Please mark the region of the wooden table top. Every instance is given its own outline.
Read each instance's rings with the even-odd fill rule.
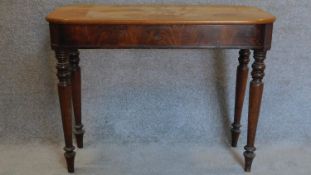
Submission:
[[[273,23],[276,18],[271,14],[255,7],[241,6],[211,5],[136,5],[83,5],[70,5],[58,8],[49,14],[46,18],[50,23],[71,24],[264,24]]]

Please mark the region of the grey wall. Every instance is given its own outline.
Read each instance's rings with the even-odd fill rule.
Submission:
[[[48,25],[44,18],[52,9],[62,5],[77,2],[136,3],[148,2],[159,3],[205,3],[254,5],[262,8],[272,13],[278,17],[275,27],[272,50],[268,53],[265,83],[265,93],[263,99],[262,111],[258,131],[257,142],[263,143],[288,141],[293,142],[311,142],[311,92],[310,66],[311,23],[310,12],[311,4],[309,0],[294,1],[290,0],[251,0],[247,1],[237,0],[213,0],[209,1],[199,0],[190,1],[164,0],[143,1],[135,0],[130,1],[122,0],[99,1],[27,0],[0,0],[0,74],[1,78],[0,91],[0,141],[13,143],[37,140],[57,142],[63,141],[58,100],[56,88],[55,63],[54,55],[49,46]],[[211,144],[221,141],[227,141],[229,128],[233,115],[235,72],[238,54],[237,50],[224,51],[217,50],[81,50],[81,61],[83,76],[82,90],[83,96],[83,119],[87,133],[86,138],[87,142],[93,142],[96,138],[106,142],[122,143],[127,142],[202,142]],[[242,144],[245,144],[247,108],[244,109],[243,116]]]

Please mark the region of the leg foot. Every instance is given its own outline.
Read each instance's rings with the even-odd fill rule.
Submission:
[[[246,146],[244,147],[246,151],[245,151],[243,155],[244,155],[245,161],[245,165],[244,169],[246,172],[250,172],[251,171],[251,167],[254,157],[255,159],[256,154],[253,152],[257,149],[254,147],[248,147]]]
[[[73,147],[69,148],[65,147],[64,149],[65,151],[64,155],[66,160],[67,165],[67,169],[69,173],[73,173],[74,171],[74,164],[75,154],[74,150],[75,148]]]
[[[79,148],[83,148],[83,140],[84,130],[82,129],[83,127],[82,123],[81,125],[75,125],[75,131],[74,131],[76,139],[78,149]]]
[[[240,133],[240,129],[238,129],[242,126],[237,124],[232,124],[231,135],[232,139],[231,146],[233,147],[237,147],[237,143],[239,138]]]

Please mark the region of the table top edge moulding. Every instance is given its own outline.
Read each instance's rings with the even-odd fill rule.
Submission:
[[[83,5],[69,5],[55,9],[45,18],[49,23],[51,46],[54,51],[57,62],[58,91],[65,143],[65,155],[68,172],[74,172],[74,166],[75,148],[73,144],[72,134],[76,135],[77,148],[83,148],[83,137],[84,131],[81,119],[81,70],[79,64],[79,49],[200,49],[205,48],[240,49],[236,77],[236,82],[234,118],[231,129],[232,137],[231,146],[236,148],[240,132],[240,122],[249,70],[248,66],[250,54],[252,49],[254,60],[251,74],[252,80],[249,87],[249,99],[247,137],[247,142],[244,153],[245,162],[244,167],[245,171],[249,172],[255,155],[255,138],[260,109],[263,90],[263,82],[266,54],[271,47],[273,27],[276,17],[269,13],[255,7],[220,5],[148,5],[144,4],[134,5]],[[72,127],[74,117],[74,133]]]
[[[69,5],[62,7],[56,9],[47,16],[45,19],[51,23],[64,24],[267,24],[272,23],[277,19],[273,15],[258,8],[249,6],[215,5],[170,5],[148,4],[132,5],[134,4],[126,5],[108,5],[100,4],[96,5],[92,4],[82,4],[78,5]]]

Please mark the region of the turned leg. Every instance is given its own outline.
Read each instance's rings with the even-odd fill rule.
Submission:
[[[231,131],[232,137],[232,147],[236,147],[240,133],[240,126],[241,128],[240,122],[244,99],[247,80],[248,74],[248,67],[250,51],[247,49],[241,49],[239,53],[239,64],[237,68],[236,79],[236,84],[235,103],[234,122],[233,122]]]
[[[247,146],[246,144],[245,149],[244,155],[245,159],[245,171],[250,172],[251,168],[252,162],[255,156],[255,153],[254,153],[256,149],[254,145],[258,120],[260,111],[260,108],[264,84],[263,84],[262,80],[264,76],[264,72],[265,66],[264,62],[266,55],[266,50],[255,50],[254,53],[254,58],[255,60],[252,66],[252,80],[250,84],[249,106],[248,121]]]
[[[72,139],[72,125],[71,104],[71,98],[72,94],[71,85],[71,77],[69,59],[67,51],[65,50],[57,49],[59,50],[55,50],[57,61],[58,61],[57,66],[57,76],[59,80],[58,87],[59,98],[61,110],[62,121],[65,141],[65,149],[64,147],[65,152],[65,156],[67,164],[68,172],[74,172],[74,161],[75,153],[74,151],[75,147],[73,146]]]
[[[72,98],[74,113],[75,120],[74,133],[76,137],[77,145],[78,148],[83,148],[83,137],[84,133],[83,126],[81,119],[81,74],[79,64],[79,51],[75,49],[70,51],[69,56],[71,66],[71,70],[72,92]]]

